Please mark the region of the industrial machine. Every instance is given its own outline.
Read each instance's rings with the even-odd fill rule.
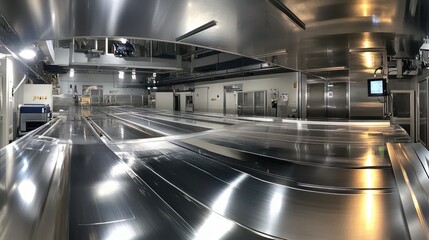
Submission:
[[[18,136],[23,135],[45,124],[52,118],[52,115],[49,104],[24,104],[19,106],[19,121]]]

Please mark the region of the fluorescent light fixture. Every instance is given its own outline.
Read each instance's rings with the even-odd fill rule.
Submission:
[[[176,38],[176,41],[181,41],[196,34],[208,29],[217,25],[217,22],[214,20],[211,21],[199,27],[194,29],[194,30],[188,32],[183,35]]]
[[[136,80],[137,79],[136,74],[136,70],[134,70],[136,69],[132,70],[132,80]]]
[[[349,49],[349,52],[352,53],[358,53],[375,52],[381,52],[385,50],[385,48],[357,48],[355,49]]]
[[[27,49],[24,49],[19,53],[20,57],[21,57],[27,60],[31,60],[35,58],[36,56],[36,52],[34,50],[26,48]]]
[[[124,71],[119,71],[119,77],[118,75],[119,79],[124,79],[125,74]]]
[[[282,50],[272,51],[274,52],[265,53],[253,56],[255,57],[253,58],[262,58],[276,56],[286,55],[288,53],[286,49],[280,49]]]
[[[266,0],[269,2],[276,8],[286,15],[290,20],[300,28],[303,30],[307,29],[305,23],[294,14],[289,8],[284,5],[282,1],[278,0]]]
[[[75,73],[74,69],[70,69],[70,73],[69,74],[70,78],[73,78],[75,74]]]

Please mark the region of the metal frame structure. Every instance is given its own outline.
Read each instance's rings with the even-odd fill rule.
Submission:
[[[393,106],[394,102],[393,99],[395,94],[409,94],[409,98],[410,104],[409,108],[410,112],[410,118],[396,117],[392,115],[391,120],[392,123],[397,124],[410,124],[410,136],[413,142],[416,141],[416,111],[415,94],[414,90],[391,90],[390,93],[392,97],[392,99],[390,103],[389,102],[391,112],[392,112],[393,115]]]
[[[421,122],[420,113],[416,118],[416,140],[420,142],[427,147],[429,147],[429,142],[427,138],[429,135],[429,124],[427,120],[428,120],[429,114],[429,106],[427,106],[426,115],[426,142],[425,142],[421,140],[420,131]],[[429,85],[429,77],[428,77],[418,81],[417,86],[416,110],[420,111],[420,85],[422,83],[426,83],[426,91],[428,91]],[[428,105],[429,101],[429,97],[427,93],[426,95],[426,102]]]

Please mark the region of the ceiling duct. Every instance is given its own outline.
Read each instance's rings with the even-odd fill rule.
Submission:
[[[167,86],[188,83],[202,82],[212,80],[231,78],[243,76],[278,73],[291,72],[291,70],[281,67],[276,66],[272,66],[267,63],[256,64],[237,68],[222,70],[209,72],[197,73],[188,74],[177,77],[171,77],[163,78],[156,84],[159,86]]]

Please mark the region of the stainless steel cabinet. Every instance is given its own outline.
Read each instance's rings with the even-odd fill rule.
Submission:
[[[324,82],[315,82],[307,84],[307,118],[315,118],[322,119],[326,118],[345,119],[349,118],[348,86],[348,82],[332,82],[328,83]]]

